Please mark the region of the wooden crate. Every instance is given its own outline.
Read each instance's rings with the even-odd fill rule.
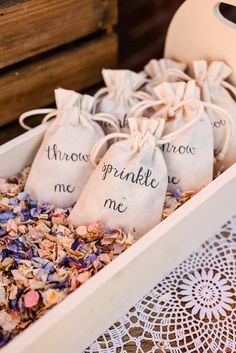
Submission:
[[[0,117],[0,126],[15,119],[23,112],[27,110],[48,105],[52,103],[54,99],[53,92],[54,88],[61,86],[72,89],[81,90],[89,88],[101,80],[101,68],[106,67],[112,67],[116,66],[117,48],[117,38],[113,31],[113,27],[117,21],[117,5],[116,0],[2,0],[0,4],[0,87],[1,90],[0,101],[1,112]]]

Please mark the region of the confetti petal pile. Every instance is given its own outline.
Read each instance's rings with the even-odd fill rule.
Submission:
[[[0,179],[0,347],[4,345],[38,318],[48,309],[62,300],[71,292],[84,283],[97,272],[108,264],[122,252],[133,244],[134,240],[130,234],[125,234],[122,229],[108,229],[98,222],[92,224],[88,226],[82,226],[75,228],[67,221],[71,208],[65,209],[55,209],[52,205],[38,202],[30,198],[28,194],[23,191],[29,168],[26,168],[23,172],[16,176],[5,179]],[[163,218],[164,219],[191,197],[193,192],[182,194],[176,190],[175,194],[167,193]]]
[[[39,203],[31,199],[27,193],[23,192],[24,186],[29,170],[25,169],[22,173],[17,176],[6,179],[0,179],[0,346],[4,345],[17,334],[38,318],[48,309],[59,302],[115,258],[133,243],[132,235],[127,235],[120,229],[107,229],[99,223],[92,224],[87,227],[83,226],[74,229],[67,219],[70,209],[54,209],[51,204]]]

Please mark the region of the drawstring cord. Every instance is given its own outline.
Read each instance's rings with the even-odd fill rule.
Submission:
[[[221,84],[223,87],[233,94],[233,95],[236,99],[236,87],[233,86],[233,85],[226,81],[222,81]]]
[[[158,101],[153,99],[153,100],[144,101],[140,102],[132,108],[129,114],[129,117],[135,117],[142,116],[142,113],[149,108],[153,108],[157,107],[161,105],[171,105],[170,100],[168,99],[158,100]],[[165,106],[160,112],[166,111],[168,108]]]
[[[124,94],[125,99],[130,103],[132,104],[132,99],[137,99],[142,101],[147,99],[150,100],[151,98],[151,96],[147,93],[143,91],[131,91],[131,94],[126,94],[126,95],[121,91],[118,97],[120,97],[120,95]],[[103,87],[97,91],[94,96],[95,102],[93,108],[93,113],[95,113],[97,109],[98,105],[101,101],[104,96],[108,95],[111,91],[108,87]],[[114,94],[115,98],[117,95]]]
[[[113,115],[104,113],[100,113],[93,115],[85,111],[83,111],[82,115],[86,117],[89,121],[89,119],[93,121],[100,122],[104,122],[108,123],[118,132],[120,131],[117,122],[117,120]],[[48,122],[51,118],[55,117],[58,113],[58,111],[57,111],[49,113],[42,121],[44,123]]]
[[[118,133],[118,132],[116,133],[112,133],[108,135],[105,136],[95,143],[95,144],[92,149],[90,155],[90,160],[94,168],[95,167],[96,167],[99,161],[97,159],[99,152],[103,146],[106,142],[112,139],[126,139],[130,138],[130,134],[122,133]]]
[[[161,145],[171,142],[181,135],[186,131],[197,123],[201,116],[204,110],[204,108],[203,106],[199,106],[200,109],[199,109],[198,113],[195,118],[189,121],[189,122],[179,129],[166,135],[161,139],[157,142],[160,146]],[[188,104],[194,104],[197,102],[195,101],[182,101],[174,107],[172,108],[173,110],[173,112],[175,112],[182,107]]]
[[[94,102],[93,111],[91,112],[96,113],[97,107],[97,106],[100,102],[101,101],[103,96],[107,95],[109,92],[109,91],[108,87],[103,87],[97,91],[94,95]]]
[[[176,68],[172,68],[167,70],[165,75],[164,77],[164,81],[165,81],[169,78],[167,77],[171,77],[171,76],[175,78],[183,80],[183,81],[187,81],[192,80],[192,78],[184,72],[179,69]]]
[[[172,69],[168,69],[165,75],[164,82],[170,76],[172,76],[178,79],[180,79],[184,81],[188,81],[193,79],[188,75],[182,71],[176,68],[170,68]],[[236,87],[229,83],[229,82],[222,80],[220,83],[221,87],[222,86],[233,94],[233,95],[236,99]],[[195,80],[201,87],[202,83],[196,78],[195,79]]]
[[[90,156],[90,159],[93,166],[96,167],[99,162],[97,159],[99,152],[105,143],[111,139],[127,139],[131,138],[132,135],[124,133],[113,133],[104,137],[97,142],[92,149]],[[202,113],[204,108],[201,106],[197,116],[183,127],[176,131],[166,135],[156,143],[159,145],[165,144],[172,141],[177,137],[179,136],[189,128],[195,124],[195,123],[200,117]],[[189,103],[188,101],[183,101],[173,108],[175,111],[179,109],[182,106],[186,104],[186,102]],[[161,125],[164,124],[164,119],[159,119]]]
[[[31,127],[26,124],[25,123],[25,119],[32,116],[42,114],[48,114],[42,119],[42,124],[46,123],[53,118],[54,118],[63,110],[51,109],[36,109],[38,110],[33,110],[22,114],[19,118],[19,122],[20,124],[24,129],[28,130],[32,129]],[[89,120],[89,119],[93,121],[100,122],[105,122],[109,124],[113,127],[115,131],[119,132],[120,130],[118,126],[117,120],[113,115],[104,113],[100,113],[93,115],[83,110],[82,115],[85,117]]]
[[[32,128],[25,123],[25,119],[27,119],[29,117],[37,115],[48,114],[48,115],[53,113],[57,110],[55,109],[51,109],[47,108],[49,109],[37,109],[26,112],[20,115],[19,120],[19,122],[20,126],[26,130],[31,130]]]
[[[217,154],[216,159],[221,160],[223,160],[230,147],[233,137],[235,133],[235,123],[233,119],[229,113],[224,109],[214,104],[205,102],[201,102],[201,103],[204,107],[205,108],[209,108],[217,112],[225,118],[227,123],[226,128],[226,136],[224,144],[220,152]]]
[[[172,108],[170,100],[166,99],[156,101],[155,100],[143,102],[138,103],[130,113],[129,117],[130,116],[136,117],[142,115],[145,110],[152,107],[154,108],[161,105],[167,105],[158,112],[154,114],[154,117],[160,116],[164,113],[168,113],[171,118],[176,111],[187,104],[196,105],[200,108],[202,107],[201,113],[197,116],[200,116],[205,108],[209,108],[217,112],[225,117],[227,123],[226,128],[226,136],[224,144],[222,148],[221,152],[219,152],[216,158],[219,160],[223,160],[226,154],[230,147],[231,142],[234,136],[235,124],[230,114],[224,109],[214,104],[196,100],[186,100],[181,102]],[[194,118],[190,123],[185,124],[186,129],[195,124],[198,119]]]

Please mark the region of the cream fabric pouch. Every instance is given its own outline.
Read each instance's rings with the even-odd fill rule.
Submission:
[[[90,153],[93,146],[98,140],[104,137],[104,133],[97,121],[108,122],[114,126],[118,130],[117,126],[114,122],[112,117],[110,120],[108,115],[93,115],[92,110],[94,102],[94,98],[86,95],[78,95],[76,101],[76,105],[71,107],[60,110],[54,110],[42,121],[46,122],[54,117],[54,120],[49,124],[40,147],[35,157],[26,183],[25,190],[34,198],[40,201],[51,203],[58,207],[66,208],[73,205],[76,201],[93,170],[90,160]],[[21,122],[31,114],[28,112],[21,117]],[[60,96],[58,107],[65,107],[61,100],[62,96]],[[108,147],[104,146],[105,150]],[[35,111],[32,112],[33,116]]]
[[[155,96],[155,91],[154,93],[153,88],[164,82],[175,82],[180,81],[182,80],[179,73],[183,73],[187,69],[187,65],[185,63],[181,63],[174,60],[163,58],[159,60],[155,59],[150,60],[144,68],[144,72],[146,73],[148,81],[147,85],[145,86],[145,90],[153,96]]]
[[[91,159],[95,163],[98,152],[103,144],[109,139],[119,137],[123,139],[113,144],[106,153],[94,171],[71,213],[69,218],[73,225],[81,225],[88,224],[95,221],[100,221],[109,226],[114,227],[121,227],[127,232],[131,233],[138,238],[160,222],[167,188],[167,170],[163,155],[158,146],[157,142],[162,133],[164,125],[164,120],[153,120],[143,118],[129,119],[130,134],[112,134],[107,136],[97,143],[93,149]]]
[[[227,120],[227,137],[220,153],[219,157],[223,158],[228,150],[231,136],[231,128],[229,116],[226,111],[214,105],[205,103],[200,101],[200,89],[193,80],[188,82],[168,83],[164,83],[158,86],[154,90],[158,100],[142,102],[132,109],[130,115],[133,116],[144,114],[147,109],[154,108],[154,112],[151,119],[158,119],[160,117],[166,121],[164,132],[164,136],[159,143],[162,143],[161,150],[165,159],[168,171],[168,190],[172,192],[178,189],[183,192],[191,191],[197,192],[210,182],[213,178],[214,153],[212,125],[209,117],[205,109],[210,107],[216,111]]]
[[[193,74],[201,90],[202,99],[203,101],[217,105],[227,111],[231,117],[234,126],[236,122],[236,103],[235,99],[236,95],[236,87],[226,81],[232,73],[232,69],[222,61],[215,61],[209,64],[204,60],[193,62]],[[227,132],[227,122],[225,118],[215,110],[208,109],[208,114],[211,120],[213,128],[214,142],[215,156],[220,151],[225,140]],[[234,127],[232,141],[228,152],[222,162],[223,170],[236,162],[236,130]]]
[[[130,109],[140,101],[152,98],[147,93],[141,90],[141,89],[147,81],[145,77],[141,74],[139,74],[129,70],[119,70],[103,69],[102,73],[106,87],[102,88],[95,94],[96,106],[95,111],[103,113],[110,113],[116,116],[121,132],[129,133],[129,127],[127,118],[127,114],[129,113]],[[108,124],[101,124],[106,134],[114,132]]]

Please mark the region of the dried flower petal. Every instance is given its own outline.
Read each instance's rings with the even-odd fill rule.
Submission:
[[[59,302],[62,298],[61,293],[56,290],[52,289],[48,289],[47,291],[43,293],[43,303],[47,306],[45,307],[50,307],[55,304]]]
[[[113,229],[107,228],[98,222],[93,223],[87,226],[81,226],[75,229],[68,221],[69,209],[55,209],[52,205],[32,200],[24,190],[25,183],[30,169],[26,168],[21,174],[5,179],[0,179],[0,303],[1,307],[0,316],[0,347],[6,343],[51,307],[59,302],[69,293],[84,283],[92,276],[113,260],[118,255],[134,243],[134,239],[131,233],[127,234],[120,228]],[[167,217],[177,208],[192,197],[194,193],[181,193],[177,190],[174,194],[167,193],[163,218]]]
[[[87,227],[89,233],[90,232],[97,233],[99,229],[100,225],[100,223],[98,222],[96,222],[92,224]]]
[[[12,318],[10,314],[3,310],[1,310],[0,313],[0,326],[4,331],[9,332],[14,330],[18,323],[18,320]]]
[[[6,291],[4,287],[2,286],[0,286],[0,305],[4,305],[6,302]]]
[[[24,297],[24,304],[26,308],[30,308],[33,307],[38,304],[38,302],[40,298],[39,294],[38,292],[34,290],[31,290],[25,294]]]
[[[80,226],[76,228],[76,232],[78,235],[83,236],[87,234],[87,227],[85,226]]]
[[[77,277],[77,281],[81,284],[85,283],[90,277],[90,273],[87,271],[85,272],[84,272],[78,275]]]
[[[100,255],[99,256],[99,260],[104,263],[107,264],[111,262],[111,259],[109,255],[107,254],[102,254]]]

